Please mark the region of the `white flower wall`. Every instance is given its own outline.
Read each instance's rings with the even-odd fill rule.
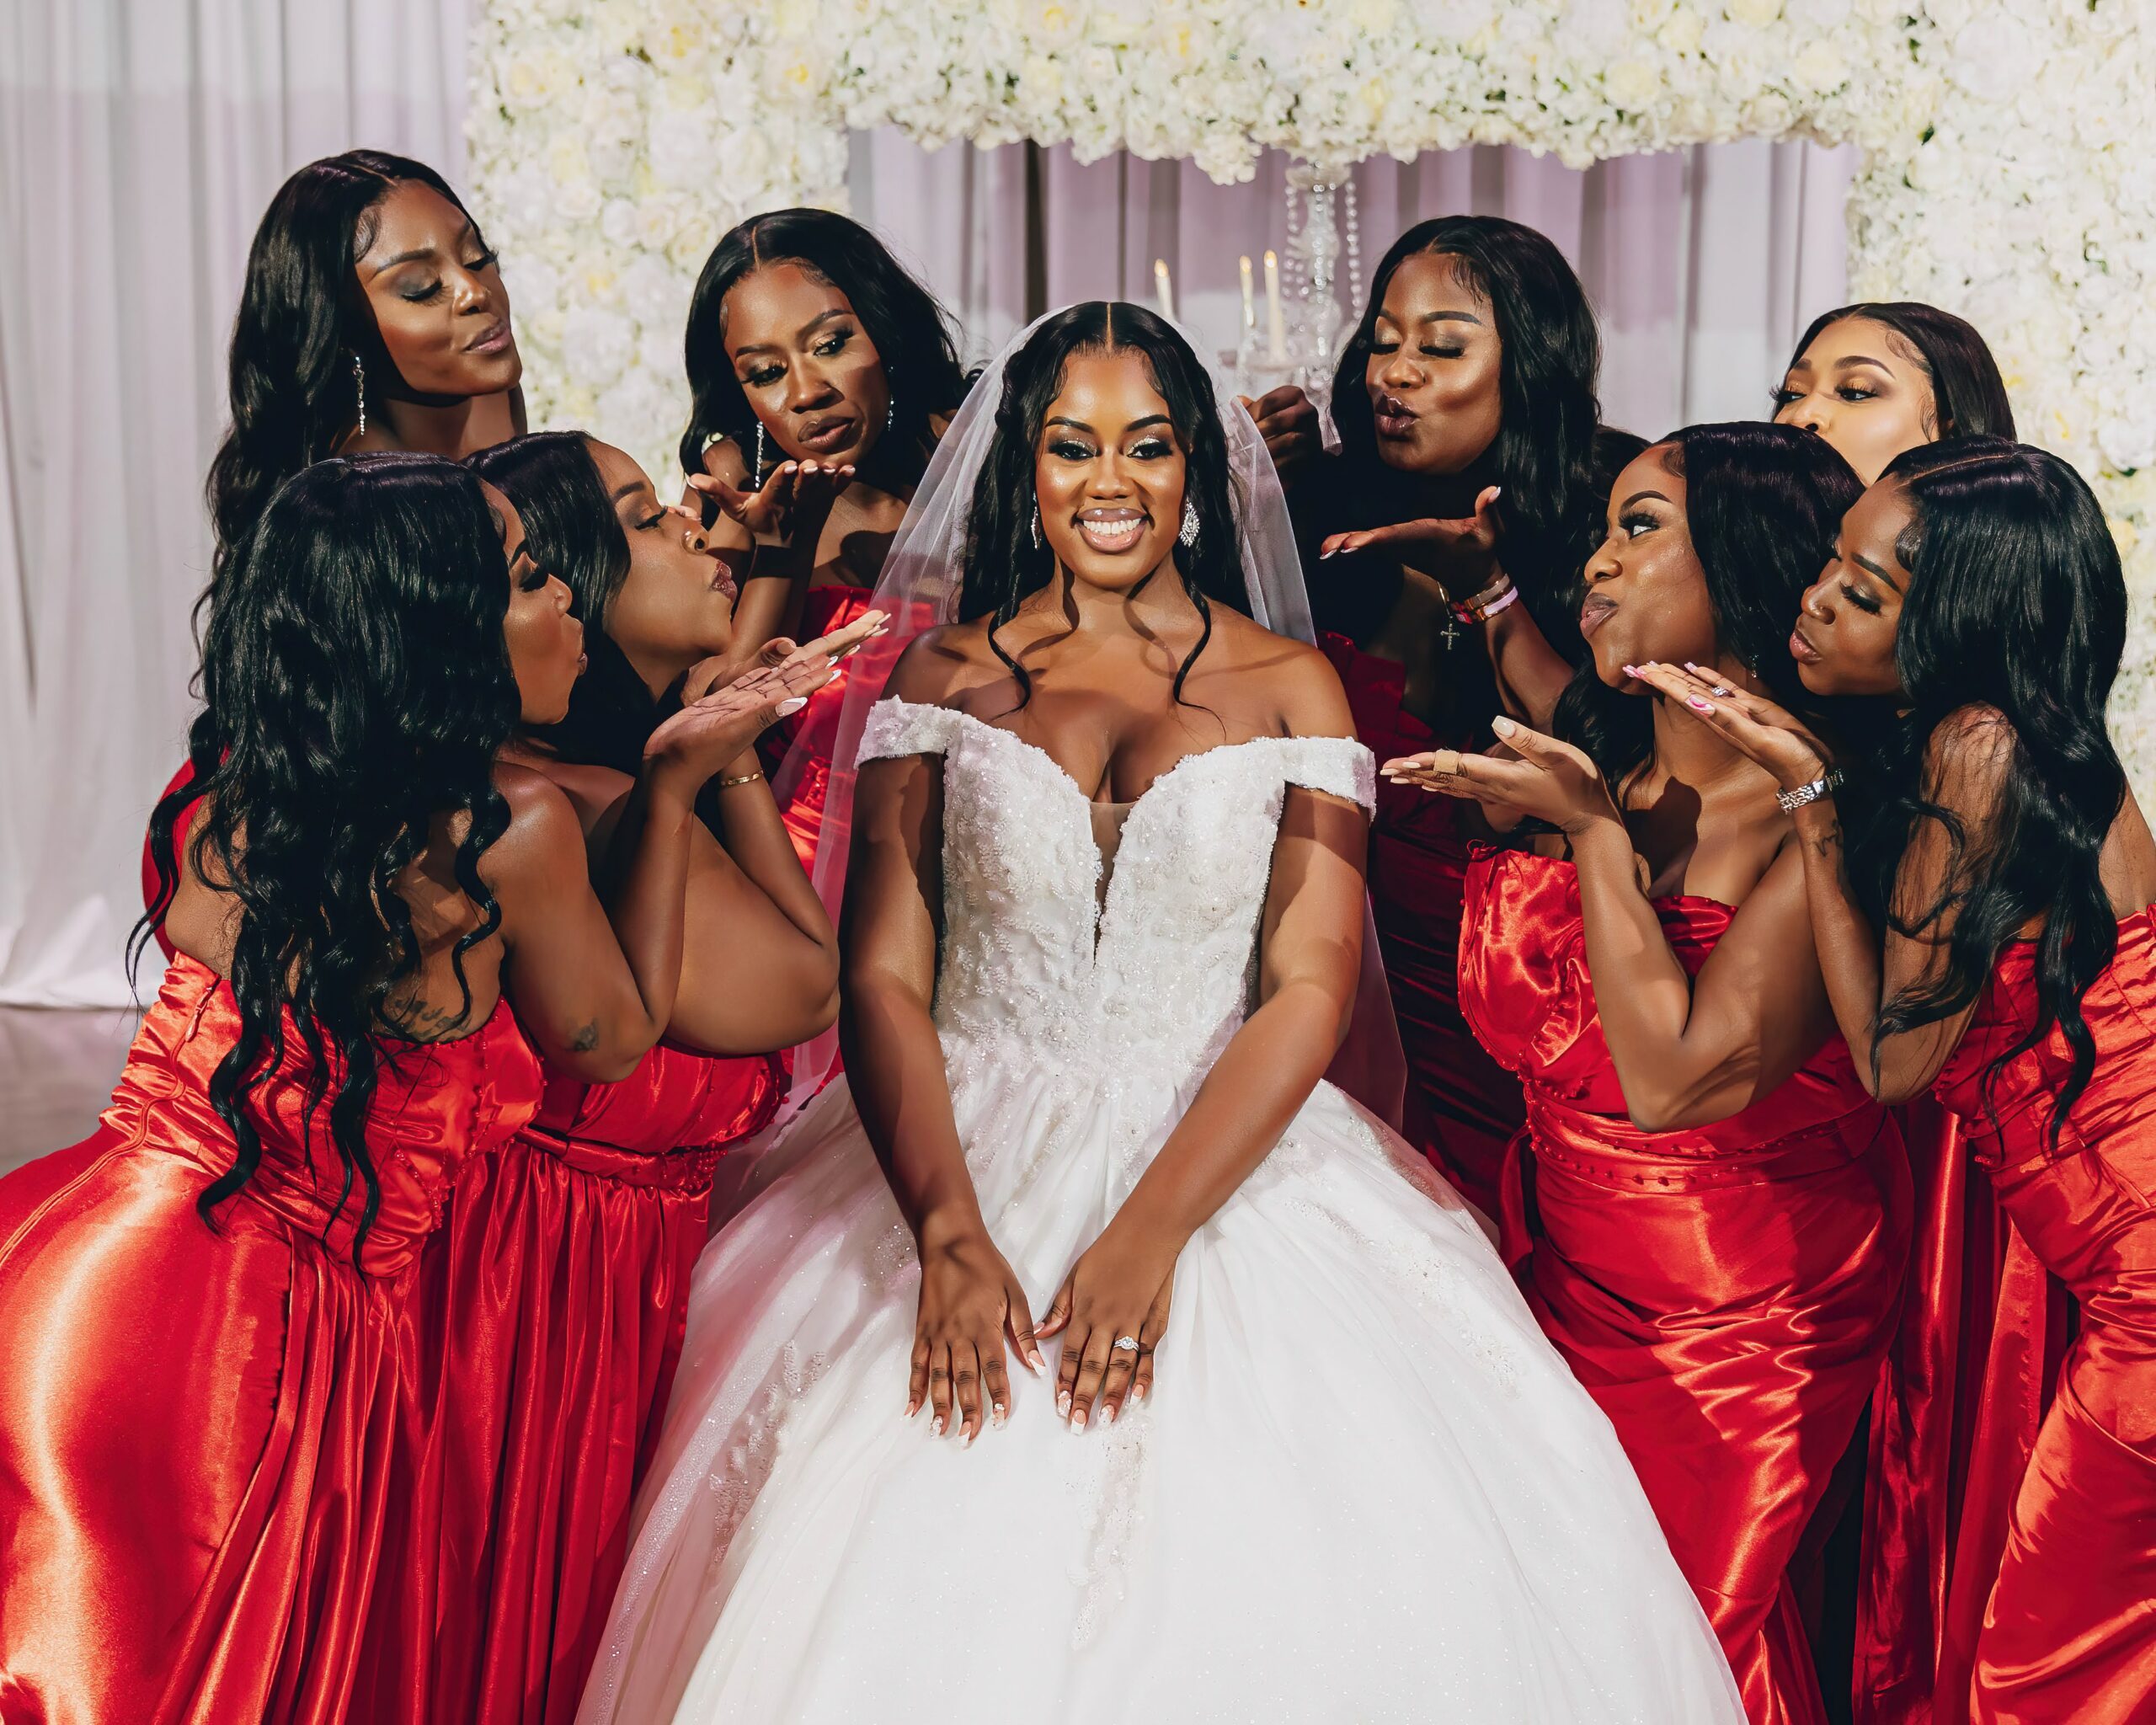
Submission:
[[[1849,204],[1851,296],[1926,299],[1972,318],[1999,354],[2025,435],[2072,458],[2100,489],[2127,561],[2136,628],[2111,721],[2143,794],[2156,788],[2156,0],[489,0],[477,29],[470,131],[474,200],[506,260],[535,423],[584,425],[634,451],[666,483],[687,406],[680,336],[696,271],[719,233],[747,214],[797,203],[843,204],[847,129],[894,124],[922,141],[1070,142],[1084,160],[1125,147],[1146,158],[1188,157],[1218,180],[1243,179],[1263,147],[1336,162],[1485,143],[1517,143],[1579,165],[1619,154],[1752,136],[1860,142],[1868,153]]]

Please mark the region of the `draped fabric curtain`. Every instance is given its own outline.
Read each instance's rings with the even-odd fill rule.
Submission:
[[[280,180],[306,160],[363,143],[411,153],[460,175],[467,0],[31,0],[0,8],[0,1003],[90,1006],[128,1001],[121,947],[140,906],[137,868],[143,821],[181,754],[194,656],[188,614],[206,578],[210,543],[201,486],[224,418],[224,355],[253,230]]]
[[[1579,171],[1513,147],[1486,147],[1358,167],[1353,176],[1361,245],[1358,305],[1379,257],[1406,227],[1431,215],[1470,212],[1507,216],[1548,233],[1577,268],[1603,321],[1603,398],[1608,421],[1650,436],[1696,421],[1761,416],[1795,339],[1812,315],[1841,302],[1845,283],[1844,206],[1854,150],[1753,140],[1615,160]],[[1179,315],[1216,350],[1232,347],[1241,310],[1236,258],[1285,248],[1287,158],[1268,152],[1249,184],[1218,186],[1187,163],[1146,162],[1120,154],[1081,166],[1065,147],[922,149],[894,131],[857,134],[849,165],[851,203],[935,288],[964,327],[969,363],[986,358],[1038,312],[1080,298],[1126,297],[1153,302],[1155,259],[1168,264]]]

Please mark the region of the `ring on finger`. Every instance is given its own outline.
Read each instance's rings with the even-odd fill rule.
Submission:
[[[1113,1350],[1135,1353],[1140,1350],[1142,1345],[1137,1338],[1131,1336],[1123,1336],[1117,1338],[1113,1344]]]
[[[1732,696],[1735,692],[1730,687],[1717,683],[1710,686],[1710,693],[1717,697],[1727,698]]]

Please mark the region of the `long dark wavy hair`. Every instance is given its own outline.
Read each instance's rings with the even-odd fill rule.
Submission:
[[[1243,611],[1248,605],[1236,528],[1243,503],[1231,483],[1226,441],[1209,376],[1182,337],[1155,312],[1133,303],[1095,301],[1072,306],[1047,319],[1007,362],[991,446],[976,484],[968,516],[958,616],[962,620],[990,617],[989,644],[1020,686],[1022,707],[1031,697],[1031,678],[995,638],[1026,598],[1046,587],[1055,574],[1056,559],[1044,539],[1037,543],[1033,530],[1037,503],[1035,467],[1041,430],[1071,358],[1084,354],[1131,350],[1143,356],[1186,456],[1186,495],[1199,525],[1194,542],[1174,544],[1171,561],[1201,618],[1201,635],[1173,679],[1173,696],[1179,702],[1187,676],[1210,640],[1213,603]]]
[[[692,399],[691,419],[679,446],[679,457],[685,473],[702,473],[704,449],[714,437],[725,436],[747,454],[755,446],[757,421],[725,349],[723,302],[730,290],[752,270],[787,261],[846,296],[883,364],[894,414],[872,453],[869,479],[902,490],[917,483],[935,446],[931,419],[953,412],[968,393],[951,318],[932,295],[910,275],[870,230],[840,214],[814,208],[792,208],[748,218],[723,236],[705,263],[693,294],[685,334],[685,360]]]
[[[1844,459],[1813,432],[1789,426],[1746,421],[1696,425],[1679,430],[1657,446],[1670,468],[1685,481],[1687,530],[1702,569],[1720,641],[1764,682],[1773,700],[1817,724],[1821,703],[1804,688],[1786,643],[1804,595],[1831,555],[1841,517],[1862,493],[1862,485]],[[1560,698],[1553,722],[1556,734],[1586,750],[1614,792],[1649,761],[1652,752],[1652,702],[1604,684],[1590,660],[1579,670]]]
[[[1794,366],[1824,329],[1848,318],[1859,318],[1882,324],[1907,344],[1931,384],[1935,403],[1935,424],[1929,428],[1935,440],[1982,435],[2011,439],[2016,435],[2012,409],[1998,364],[1980,334],[1964,319],[1924,302],[1858,302],[1830,310],[1814,319],[1800,339],[1785,371]],[[1782,401],[1779,383],[1774,393],[1777,406]]]
[[[562,578],[572,594],[572,612],[583,622],[588,665],[574,685],[568,713],[559,724],[535,729],[531,734],[565,760],[606,766],[634,774],[659,713],[645,683],[606,630],[606,617],[632,565],[629,543],[606,490],[586,433],[567,430],[530,433],[468,457],[466,465],[509,497],[525,527],[526,546],[538,566]]]
[[[2102,846],[2127,797],[2127,778],[2105,726],[2105,702],[2122,660],[2127,604],[2120,557],[2099,505],[2083,478],[2061,458],[2027,446],[1987,437],[1936,444],[1905,453],[1881,477],[1902,483],[1914,514],[1897,551],[1912,578],[1897,629],[1895,661],[1911,713],[1903,771],[1886,786],[1886,814],[1851,862],[1901,933],[1921,938],[1951,915],[1943,971],[1882,1002],[1876,1027],[1882,1038],[1954,1016],[1978,999],[2002,951],[2033,918],[2043,922],[2036,943],[2036,1018],[1986,1075],[2061,1030],[2072,1061],[2051,1128],[2053,1143],[2093,1072],[2096,1049],[2080,1003],[2116,953],[2117,924],[2099,867]],[[1989,830],[1979,836],[1931,796],[1921,756],[1939,729],[1970,708],[1997,711],[2010,734],[2010,752]],[[1914,908],[1888,898],[1897,863],[1921,822],[1937,822],[1950,844],[1946,876],[1934,903]]]
[[[387,360],[355,283],[355,265],[374,243],[374,211],[398,185],[414,182],[430,188],[462,211],[463,203],[439,173],[414,159],[360,148],[313,162],[293,173],[275,194],[253,237],[228,357],[230,424],[211,466],[206,490],[215,537],[213,572],[221,577],[239,543],[281,481],[332,452],[358,418],[359,393],[353,359],[387,376]]]
[[[1408,257],[1432,253],[1455,258],[1466,282],[1490,306],[1500,343],[1501,428],[1486,459],[1491,482],[1502,485],[1502,563],[1547,640],[1576,664],[1582,652],[1577,626],[1581,569],[1601,537],[1609,479],[1642,446],[1618,432],[1626,446],[1598,457],[1599,339],[1595,317],[1577,276],[1555,244],[1533,228],[1496,216],[1460,215],[1427,219],[1403,232],[1380,260],[1363,312],[1336,368],[1329,410],[1340,435],[1344,471],[1355,493],[1347,504],[1355,526],[1411,519],[1430,513],[1417,494],[1422,478],[1387,467],[1379,452],[1365,377],[1380,310],[1392,275]]]
[[[237,1144],[234,1164],[201,1194],[197,1207],[214,1227],[217,1207],[248,1185],[262,1158],[255,1094],[282,1066],[295,1028],[306,1053],[305,1108],[311,1122],[323,1108],[344,1175],[331,1219],[361,1189],[355,1253],[377,1213],[381,1183],[366,1140],[368,1111],[383,1064],[395,1057],[382,1014],[393,985],[418,972],[423,952],[398,882],[444,816],[469,818],[454,861],[455,879],[481,915],[451,953],[469,1014],[463,956],[499,926],[499,908],[478,875],[478,858],[507,827],[510,813],[491,777],[496,750],[513,734],[520,705],[503,635],[509,584],[499,530],[476,476],[435,457],[384,454],[322,461],[283,483],[235,546],[208,614],[202,664],[203,710],[189,734],[193,782],[160,801],[151,821],[158,889],[131,942],[135,963],[178,884],[170,864],[175,819],[198,796],[206,799],[187,841],[197,874],[224,882],[240,907],[229,978],[242,1032],[211,1078],[208,1097]]]

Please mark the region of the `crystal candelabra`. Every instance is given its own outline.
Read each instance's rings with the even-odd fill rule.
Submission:
[[[1361,265],[1358,218],[1352,179],[1345,168],[1292,162],[1284,178],[1288,240],[1280,260],[1285,350],[1274,356],[1263,328],[1246,328],[1233,360],[1241,392],[1256,396],[1283,382],[1298,385],[1322,411],[1328,403],[1334,366],[1359,310]],[[1343,237],[1346,268],[1341,271]]]

